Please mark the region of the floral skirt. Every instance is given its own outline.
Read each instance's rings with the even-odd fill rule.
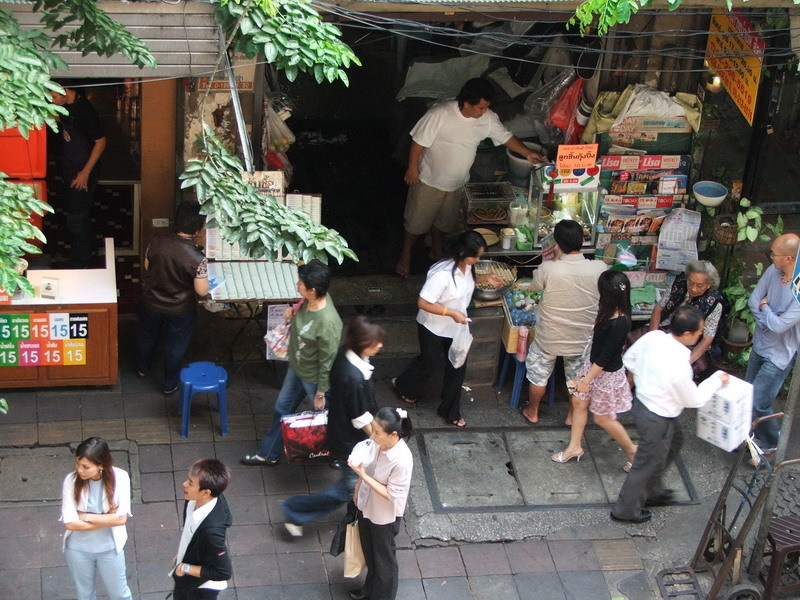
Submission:
[[[632,395],[625,368],[623,367],[613,372],[603,371],[592,380],[588,393],[573,392],[573,395],[582,400],[589,400],[589,409],[592,414],[607,415],[615,419],[617,414],[629,411],[632,406]],[[591,361],[587,360],[576,374],[576,380],[585,376],[591,367]]]

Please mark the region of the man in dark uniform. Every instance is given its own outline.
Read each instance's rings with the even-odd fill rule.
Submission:
[[[92,254],[91,239],[91,222],[90,211],[94,193],[99,177],[99,160],[106,146],[106,138],[96,110],[77,90],[64,83],[65,94],[52,92],[53,103],[68,109],[68,115],[61,116],[60,127],[63,140],[63,149],[62,162],[67,218],[67,227],[71,235],[71,263],[74,268],[87,268]]]

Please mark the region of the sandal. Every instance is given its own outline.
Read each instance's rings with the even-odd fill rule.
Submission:
[[[418,399],[409,398],[400,393],[395,384],[396,378],[390,379],[390,383],[393,389],[398,395],[405,403],[413,405],[417,403]]]
[[[456,420],[447,420],[447,423],[454,426],[461,428],[462,428],[466,426],[466,421],[462,418],[460,418]]]
[[[632,462],[628,461],[622,469],[625,473],[629,473],[633,465],[632,466]]]

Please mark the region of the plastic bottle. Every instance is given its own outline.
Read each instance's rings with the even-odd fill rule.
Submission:
[[[520,325],[518,333],[518,339],[516,355],[516,359],[521,362],[525,361],[527,354],[528,327],[524,325]]]

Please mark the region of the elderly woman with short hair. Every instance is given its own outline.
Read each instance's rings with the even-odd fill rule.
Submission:
[[[717,270],[708,260],[695,260],[688,262],[684,272],[677,276],[670,290],[654,308],[649,325],[650,332],[656,329],[668,330],[674,310],[682,304],[692,304],[702,311],[705,321],[703,336],[691,350],[690,360],[695,373],[701,373],[708,368],[707,351],[711,348],[724,312],[724,298],[718,289],[720,278]]]

